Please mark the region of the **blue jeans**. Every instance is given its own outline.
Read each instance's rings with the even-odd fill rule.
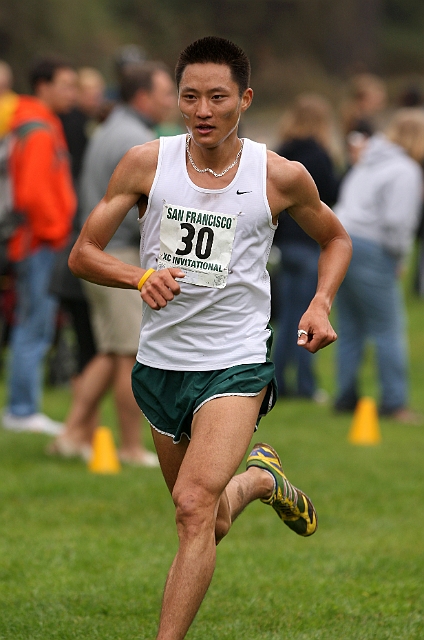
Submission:
[[[281,255],[281,265],[279,273],[274,277],[273,306],[276,312],[278,324],[277,336],[272,357],[274,363],[279,395],[285,395],[291,393],[305,397],[312,397],[316,389],[316,382],[313,367],[313,354],[297,345],[297,333],[299,320],[309,305],[316,291],[317,281],[317,268],[320,248],[295,242],[291,243],[282,243],[280,247]],[[294,388],[290,388],[288,380],[290,369],[294,372]]]
[[[42,367],[44,357],[53,340],[58,302],[55,297],[48,293],[56,256],[56,252],[47,248],[43,248],[15,265],[17,302],[15,324],[13,328],[10,343],[9,380],[9,411],[14,415],[23,417],[39,412],[42,387]]]
[[[401,290],[397,276],[397,260],[375,242],[353,237],[353,257],[345,279],[340,288],[336,298],[338,314],[337,330],[338,334],[337,367],[338,392],[335,407],[341,410],[353,410],[359,396],[358,377],[365,346],[368,339],[376,345],[377,367],[381,392],[380,409],[381,414],[389,414],[407,405],[407,384],[408,372],[404,304]]]

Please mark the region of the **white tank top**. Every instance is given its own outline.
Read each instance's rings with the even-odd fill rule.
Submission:
[[[189,177],[186,166],[186,135],[161,138],[157,169],[145,214],[140,221],[141,243],[141,266],[145,269],[178,266],[188,275],[180,281],[181,293],[158,312],[144,303],[142,324],[137,361],[155,368],[173,370],[202,371],[222,369],[241,364],[266,362],[266,343],[270,333],[268,326],[270,315],[270,282],[266,267],[275,229],[266,195],[266,146],[246,139],[236,175],[231,183],[223,189],[205,189],[194,184]]]

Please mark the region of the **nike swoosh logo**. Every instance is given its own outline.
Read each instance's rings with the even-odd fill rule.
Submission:
[[[248,194],[246,193],[250,193],[253,191],[241,191],[237,190],[237,195]]]

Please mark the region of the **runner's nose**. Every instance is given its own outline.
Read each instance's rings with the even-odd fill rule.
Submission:
[[[211,116],[212,114],[211,115],[210,105],[208,99],[204,97],[201,97],[197,102],[197,106],[196,115],[200,118],[207,118]]]

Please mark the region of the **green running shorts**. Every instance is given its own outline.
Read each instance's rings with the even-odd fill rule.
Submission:
[[[209,400],[224,396],[256,396],[267,386],[267,391],[259,413],[257,422],[273,408],[277,398],[277,389],[274,371],[274,365],[270,360],[265,363],[238,365],[221,370],[207,371],[174,371],[158,369],[136,362],[132,374],[132,387],[135,398],[142,412],[153,428],[163,434],[173,437],[174,443],[178,443],[184,433],[190,440],[193,415]]]

